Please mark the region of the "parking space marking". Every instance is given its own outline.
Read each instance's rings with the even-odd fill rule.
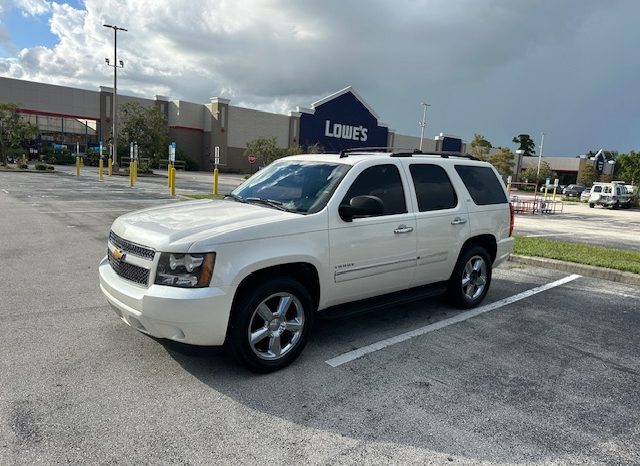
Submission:
[[[523,292],[478,308],[457,315],[451,318],[442,320],[438,322],[383,340],[343,354],[331,359],[324,361],[334,368],[352,361],[368,354],[405,341],[415,337],[429,333],[472,318],[482,314],[505,306],[545,291],[567,283],[581,277],[580,275],[573,274],[564,278]]]

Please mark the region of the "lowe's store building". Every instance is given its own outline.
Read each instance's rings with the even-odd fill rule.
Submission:
[[[118,106],[128,102],[136,102],[144,106],[155,106],[167,119],[171,140],[203,169],[211,168],[211,155],[217,145],[220,149],[221,170],[232,172],[249,172],[251,167],[245,155],[246,143],[260,137],[275,137],[280,148],[318,144],[328,152],[357,147],[393,147],[411,149],[419,147],[420,138],[398,134],[380,121],[378,115],[353,88],[348,87],[314,103],[308,108],[299,107],[287,115],[264,112],[232,105],[229,99],[214,97],[206,104],[193,103],[157,95],[153,100],[117,94]],[[75,148],[78,144],[81,152],[111,137],[113,89],[101,86],[98,91],[92,91],[0,77],[0,103],[16,103],[25,117],[39,128],[38,147],[53,143]],[[422,147],[424,151],[466,151],[466,146],[459,137],[441,135],[434,139],[424,138]]]

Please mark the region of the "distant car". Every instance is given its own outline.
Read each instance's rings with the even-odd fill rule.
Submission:
[[[568,196],[569,197],[580,197],[582,193],[586,188],[586,186],[577,184],[570,184],[562,191],[564,195]]]
[[[616,209],[620,207],[625,208],[631,207],[631,195],[629,194],[625,185],[619,182],[609,182],[611,183],[595,182],[592,188],[589,199],[589,207],[593,208],[597,205],[605,207],[609,207]]]
[[[589,199],[591,192],[591,188],[587,188],[581,193],[580,197],[580,201],[583,202],[587,202]]]

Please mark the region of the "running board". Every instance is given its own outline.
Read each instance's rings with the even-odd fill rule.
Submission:
[[[320,311],[316,314],[316,318],[326,320],[346,318],[395,306],[406,304],[440,295],[447,291],[446,282],[441,282],[434,284],[426,285],[384,295],[330,307]]]

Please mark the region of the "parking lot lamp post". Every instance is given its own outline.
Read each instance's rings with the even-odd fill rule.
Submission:
[[[424,105],[423,116],[422,120],[419,124],[421,128],[421,132],[419,150],[422,151],[424,132],[426,125],[426,116],[427,108],[431,105],[427,103],[422,103],[423,107]]]
[[[537,174],[537,178],[539,178],[540,169],[541,165],[541,161],[542,157],[544,140],[544,133],[541,133],[541,138],[540,149],[538,159]]]
[[[113,125],[112,134],[113,160],[116,165],[118,161],[117,154],[117,76],[117,69],[125,67],[123,60],[117,61],[117,31],[127,31],[127,29],[113,25],[105,24],[102,26],[113,29],[114,33],[114,60],[113,64],[110,64],[110,60],[106,57],[105,61],[107,65],[113,67],[114,71],[113,97],[112,106],[112,121]]]

